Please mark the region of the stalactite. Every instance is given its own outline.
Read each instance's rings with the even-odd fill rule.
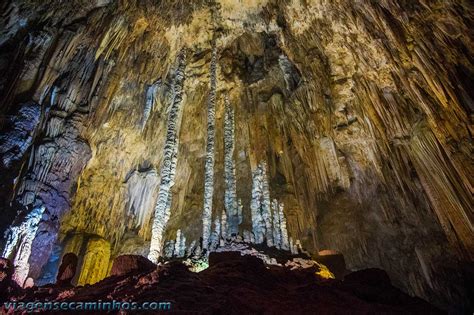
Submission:
[[[34,279],[40,276],[42,267],[47,262],[57,235],[59,226],[58,222],[69,208],[72,187],[79,174],[91,156],[90,148],[85,140],[81,136],[83,122],[79,113],[71,113],[65,121],[64,126],[60,127],[54,123],[56,115],[61,118],[66,117],[67,113],[56,110],[52,119],[44,128],[45,136],[36,142],[40,143],[31,152],[29,165],[21,178],[15,200],[29,208],[38,202],[48,209],[48,215],[40,224],[41,233],[36,234],[31,242],[31,251],[36,253],[28,258],[30,276]],[[69,92],[71,99],[59,98],[61,100],[73,103],[80,103],[78,92],[88,88],[70,83]],[[79,53],[77,58],[84,62],[84,55]],[[55,93],[53,88],[52,101],[55,102]],[[84,82],[88,82],[87,78],[81,77]],[[47,138],[53,135],[54,139]],[[83,74],[80,70],[79,76]],[[81,110],[85,110],[85,105]],[[48,107],[44,112],[47,113]]]
[[[474,258],[474,216],[472,210],[473,198],[469,188],[462,182],[450,160],[446,158],[446,154],[440,146],[434,134],[425,126],[421,125],[415,132],[410,144],[410,152],[414,166],[420,178],[427,195],[431,202],[441,224],[448,238],[454,245],[459,242],[461,245],[461,251],[465,255]]]
[[[155,105],[156,101],[156,95],[158,90],[161,86],[162,83],[160,79],[154,83],[150,85],[147,86],[146,93],[146,100],[142,118],[141,123],[141,129],[143,130],[145,127],[151,113]]]
[[[167,131],[163,155],[159,192],[155,210],[155,214],[152,227],[152,234],[150,246],[150,251],[148,257],[152,262],[156,263],[161,254],[162,240],[163,233],[169,218],[170,214],[172,196],[171,189],[174,183],[174,177],[176,169],[176,165],[178,144],[178,127],[180,123],[178,119],[180,115],[184,81],[185,77],[186,55],[184,50],[178,55],[178,65],[176,71],[171,93],[171,107],[169,111]]]
[[[242,221],[239,217],[239,205],[237,201],[235,169],[235,164],[233,155],[234,153],[234,144],[235,140],[234,131],[235,126],[234,119],[234,111],[232,106],[230,103],[227,95],[225,95],[225,107],[224,130],[224,154],[225,158],[224,163],[225,191],[225,209],[227,214],[228,232],[229,235],[237,235],[239,231],[239,225]]]
[[[64,121],[65,120],[60,117],[52,116],[54,117],[51,117],[48,123],[46,132],[46,136],[49,137],[53,138],[58,136],[62,133],[64,126]]]
[[[37,147],[35,154],[35,161],[33,167],[33,172],[36,176],[36,180],[39,182],[46,182],[48,173],[49,173],[52,166],[57,149],[52,143],[47,143]]]
[[[50,100],[50,105],[51,107],[56,105],[57,99],[59,88],[56,86],[55,86],[52,88]]]
[[[11,118],[11,122],[13,125],[13,130],[4,134],[0,135],[0,157],[1,155],[3,165],[7,168],[11,166],[13,162],[21,159],[29,148],[33,142],[34,134],[36,129],[40,122],[41,112],[41,106],[35,103],[27,103],[22,105],[17,115]]]
[[[42,218],[45,208],[44,206],[39,206],[34,208],[25,218],[20,225],[10,227],[7,233],[7,243],[1,257],[11,258],[14,254],[13,262],[15,269],[13,279],[22,287],[28,276],[29,270],[29,265],[28,261],[31,254],[31,247],[37,231],[39,223]]]
[[[139,235],[143,237],[147,236],[149,231],[149,223],[153,210],[154,194],[159,183],[159,178],[156,169],[152,169],[145,172],[134,171],[127,181],[127,197],[128,201],[127,205],[128,209],[128,215],[133,218],[133,228],[139,228]]]
[[[283,54],[279,56],[279,60],[278,61],[281,72],[282,71],[286,86],[287,90],[292,91],[296,88],[300,81],[300,74],[299,74],[297,69],[296,68],[288,58],[288,57]]]
[[[178,229],[176,235],[176,237],[174,247],[174,256],[179,257],[180,248],[181,242],[181,238],[182,234],[180,229]]]
[[[101,40],[100,45],[96,52],[95,58],[98,59],[102,54],[106,60],[108,59],[114,50],[126,39],[128,27],[126,18],[123,16],[118,16],[111,24],[111,26]]]
[[[209,240],[211,228],[211,221],[214,186],[215,138],[215,106],[217,82],[216,74],[217,70],[217,47],[214,39],[213,41],[212,46],[212,55],[210,69],[210,91],[207,106],[207,136],[206,153],[205,168],[204,191],[204,203],[202,219],[203,225],[203,231],[202,235],[203,239],[203,249],[207,249],[209,244]]]

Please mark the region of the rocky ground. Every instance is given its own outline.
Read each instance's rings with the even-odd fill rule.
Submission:
[[[348,274],[343,280],[325,279],[316,275],[317,267],[295,270],[285,267],[264,265],[263,261],[253,256],[241,256],[239,252],[211,253],[209,260],[209,268],[199,273],[190,272],[187,267],[179,262],[171,262],[156,268],[140,256],[123,256],[115,262],[111,276],[95,284],[77,287],[53,285],[29,288],[25,290],[10,287],[7,291],[2,288],[2,293],[9,292],[5,299],[21,301],[85,301],[108,300],[141,302],[150,301],[171,301],[171,310],[167,313],[182,314],[362,314],[438,314],[443,312],[420,299],[411,297],[392,285],[386,273],[379,269],[369,269]],[[126,311],[122,314],[131,314]]]

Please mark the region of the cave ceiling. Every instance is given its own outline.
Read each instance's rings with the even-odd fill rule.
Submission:
[[[461,274],[452,271],[460,262],[474,260],[473,165],[473,6],[469,1],[229,0],[203,1],[99,0],[49,1],[7,0],[0,3],[0,118],[0,156],[2,229],[24,226],[32,209],[41,209],[32,240],[26,276],[40,280],[52,257],[62,252],[101,253],[104,265],[120,254],[149,255],[150,245],[161,256],[173,242],[190,251],[197,248],[204,233],[205,242],[225,220],[243,237],[256,238],[255,210],[271,206],[274,217],[284,220],[290,241],[316,257],[323,249],[342,253],[350,270],[375,267],[385,268],[396,284],[411,293],[444,306],[463,299]],[[95,281],[106,275],[107,269],[93,273],[95,262],[84,259],[80,283]]]

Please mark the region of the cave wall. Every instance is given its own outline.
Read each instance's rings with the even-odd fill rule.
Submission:
[[[213,220],[224,211],[224,96],[228,97],[235,114],[235,163],[238,199],[243,203],[242,231],[251,231],[252,174],[263,160],[267,163],[271,198],[284,203],[289,234],[312,254],[328,249],[343,253],[350,269],[377,267],[385,268],[398,286],[443,306],[461,304],[466,295],[460,263],[474,258],[472,129],[473,95],[470,89],[473,82],[472,3],[437,1],[301,1],[291,0],[226,1],[185,3],[180,1],[71,1],[67,2],[17,0],[2,2],[1,7],[0,68],[6,75],[0,78],[1,126],[0,146],[2,183],[0,208],[9,222],[18,221],[34,206],[46,205],[31,251],[29,276],[38,279],[55,243],[66,248],[71,235],[93,236],[110,244],[110,256],[127,253],[148,254],[154,208],[158,191],[172,87],[179,50],[187,49],[176,171],[169,217],[163,239],[174,240],[179,229],[186,238],[187,247],[201,238],[204,187],[211,42],[215,35],[218,52]],[[95,282],[104,270],[89,270],[81,275],[81,283]],[[91,267],[98,264],[86,259]]]

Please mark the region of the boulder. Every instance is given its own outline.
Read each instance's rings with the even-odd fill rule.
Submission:
[[[231,251],[227,252],[211,252],[209,255],[209,266],[213,266],[218,264],[222,262],[237,261],[242,259],[241,257],[241,253],[237,251]]]
[[[349,274],[344,277],[344,282],[349,284],[354,283],[378,287],[391,286],[391,281],[387,273],[383,270],[376,268],[367,269],[358,271]]]
[[[146,258],[142,256],[136,255],[123,255],[116,257],[113,263],[110,276],[119,276],[128,274],[134,272],[149,272],[155,269],[156,265]]]
[[[314,259],[319,262],[328,267],[331,272],[335,275],[336,279],[343,279],[344,277],[348,272],[346,268],[345,260],[343,255],[338,253],[332,253],[324,255],[321,254]]]

